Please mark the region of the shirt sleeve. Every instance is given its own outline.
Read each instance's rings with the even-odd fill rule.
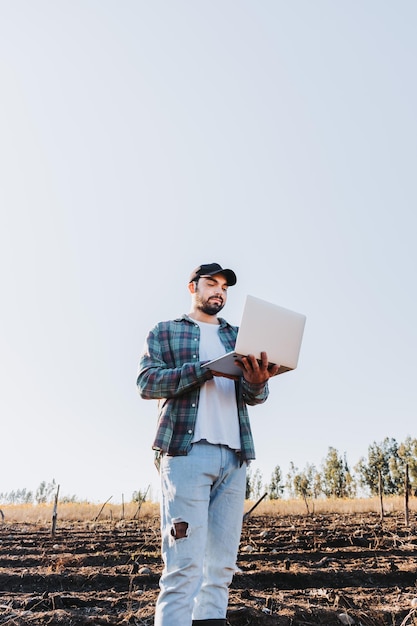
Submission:
[[[252,406],[264,403],[267,399],[269,394],[269,390],[268,383],[253,384],[248,382],[242,377],[241,384],[241,392],[244,402],[248,405]]]
[[[141,397],[145,399],[160,399],[177,397],[189,392],[205,383],[205,382],[213,377],[210,369],[202,368],[203,362],[189,363],[184,363],[176,367],[170,367],[164,359],[160,343],[157,334],[154,330],[149,333],[146,341],[144,350],[140,359],[137,380],[137,386]]]

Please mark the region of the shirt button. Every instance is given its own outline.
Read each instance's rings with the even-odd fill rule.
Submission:
[[[196,404],[194,403],[193,402],[192,407],[195,408]],[[190,432],[191,432],[191,431],[190,430]]]
[[[194,341],[197,341],[197,338],[194,338]]]
[[[196,356],[194,353],[193,358],[197,358],[197,354]]]
[[[190,428],[188,431],[188,434],[192,434],[193,432]]]

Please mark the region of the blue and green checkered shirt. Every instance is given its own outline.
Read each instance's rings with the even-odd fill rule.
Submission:
[[[155,450],[173,455],[186,455],[191,448],[196,420],[200,388],[206,381],[212,378],[212,374],[199,360],[200,329],[197,323],[186,314],[179,318],[159,323],[149,332],[139,366],[137,385],[142,399],[158,399],[158,420],[157,431],[153,446]],[[247,406],[264,403],[268,396],[268,384],[250,384],[242,376],[235,384],[241,443],[241,460],[248,461],[255,458],[255,453]],[[219,336],[227,352],[234,349],[238,328],[229,324],[223,319],[219,317]]]

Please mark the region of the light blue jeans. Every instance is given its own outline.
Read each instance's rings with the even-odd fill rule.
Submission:
[[[160,581],[160,592],[156,607],[154,626],[191,626],[192,620],[215,619],[225,619],[228,601],[228,588],[234,575],[241,532],[246,484],[246,463],[242,464],[235,452],[224,446],[210,444],[205,441],[194,444],[188,456],[162,456],[160,469],[162,490],[161,513],[162,553],[164,568]]]

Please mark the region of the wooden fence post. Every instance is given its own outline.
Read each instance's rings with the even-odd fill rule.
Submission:
[[[58,498],[59,490],[60,486],[58,484],[54,499],[54,505],[52,519],[52,527],[51,532],[52,536],[54,536],[56,531],[57,515]]]
[[[113,496],[109,496],[111,497],[107,499],[102,506],[99,512],[94,520],[94,522],[97,522],[106,504],[111,500]]]
[[[409,493],[410,489],[409,480],[409,469],[408,462],[405,467],[405,482],[404,486],[405,512],[405,526],[408,527],[409,523]]]
[[[380,470],[378,470],[378,486],[380,505],[380,515],[381,521],[382,521],[384,517],[383,496],[383,486],[382,475]]]
[[[268,494],[266,491],[258,500],[243,516],[243,521],[245,521],[259,504],[261,503]]]

